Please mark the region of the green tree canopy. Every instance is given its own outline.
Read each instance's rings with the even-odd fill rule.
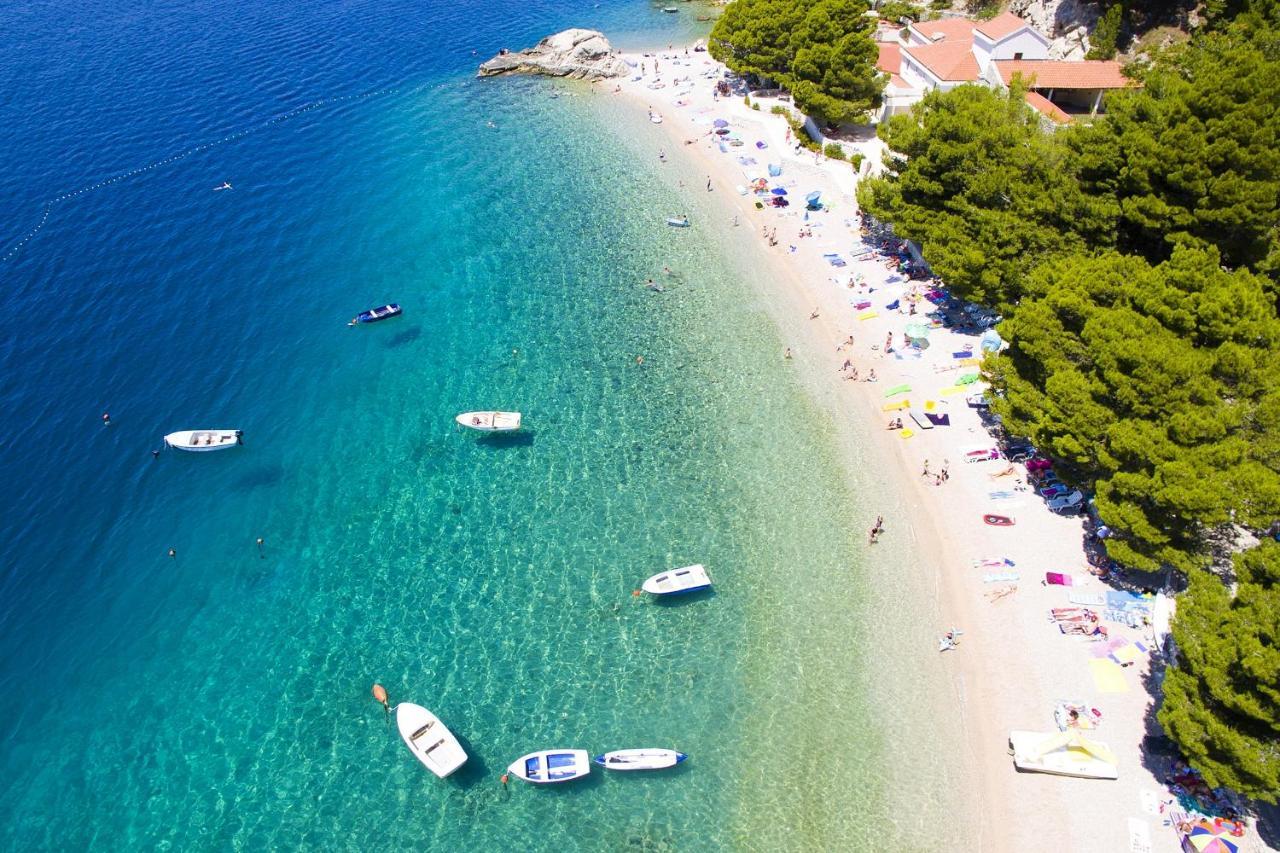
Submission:
[[[1164,682],[1164,701],[1158,715],[1159,722],[1211,786],[1226,786],[1254,798],[1275,804],[1280,793],[1280,544],[1270,541],[1236,556],[1235,567],[1238,585],[1234,595],[1216,576],[1199,570],[1191,575],[1189,591],[1180,597],[1172,631],[1179,650],[1179,665],[1169,670]]]
[[[1191,240],[1217,247],[1226,265],[1268,272],[1275,278],[1280,224],[1280,36],[1275,28],[1254,25],[1256,19],[1250,15],[1220,32],[1209,32],[1159,54],[1152,66],[1137,72],[1144,87],[1110,94],[1105,119],[1067,131],[1067,141],[1078,153],[1085,192],[1098,197],[1114,199],[1118,209],[1118,247],[1156,262],[1168,258],[1174,245]]]
[[[1115,213],[1110,199],[1095,200],[1081,193],[1072,151],[1041,130],[1018,85],[1006,94],[983,86],[966,85],[947,92],[931,92],[908,114],[893,116],[878,133],[889,148],[889,176],[861,182],[858,193],[859,206],[881,220],[892,222],[898,235],[919,243],[929,264],[959,297],[1008,309],[1020,299],[1028,272],[1048,257],[1110,243]]]
[[[1098,514],[1116,533],[1107,543],[1109,555],[1123,563],[1151,571],[1167,563],[1187,572],[1205,564],[1203,530],[1230,522],[1263,528],[1280,515],[1280,456],[1275,426],[1280,415],[1280,320],[1260,278],[1246,271],[1224,272],[1213,248],[1177,247],[1170,260],[1153,267],[1139,257],[1110,253],[1097,257],[1072,256],[1044,266],[1030,277],[1027,297],[1000,329],[1011,346],[985,364],[989,377],[1002,395],[992,406],[1013,433],[1030,437],[1051,456],[1066,463],[1071,480],[1095,486]]]
[[[873,38],[875,21],[865,14],[869,8],[865,0],[734,0],[715,23],[708,42],[711,55],[739,73],[752,74],[771,79],[790,89],[797,107],[823,122],[854,122],[879,106],[886,79],[875,68],[878,50]]]

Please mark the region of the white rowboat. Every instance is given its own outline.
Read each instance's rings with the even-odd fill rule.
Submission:
[[[712,584],[703,565],[697,564],[661,573],[648,578],[642,585],[643,590],[652,594],[661,596],[693,592],[709,588]]]
[[[686,760],[687,755],[674,750],[657,748],[651,749],[640,748],[613,751],[593,758],[594,763],[611,770],[625,771],[644,770],[656,770],[670,768]]]
[[[557,783],[579,778],[590,774],[591,764],[586,750],[553,749],[531,753],[522,757],[511,764],[508,769],[510,773],[525,781],[537,784]]]
[[[522,421],[521,413],[516,412],[486,411],[464,412],[456,416],[455,420],[459,425],[474,430],[491,432],[514,431],[520,429]]]
[[[242,430],[195,430],[174,432],[163,437],[166,445],[174,449],[192,452],[207,452],[229,448],[242,444]]]
[[[396,721],[400,734],[406,745],[420,762],[440,778],[445,778],[454,772],[466,762],[468,757],[456,738],[438,718],[424,707],[411,703],[401,703],[396,706]]]

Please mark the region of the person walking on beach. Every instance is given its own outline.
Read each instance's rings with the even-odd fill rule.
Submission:
[[[708,176],[707,181],[706,188],[708,192],[712,192],[712,183],[711,178],[712,177]]]
[[[922,477],[927,477],[930,475],[929,466],[929,460],[925,458],[923,466]]]
[[[883,516],[879,514],[874,525],[869,532],[869,544],[876,544],[883,529]]]
[[[792,351],[790,347],[786,347],[784,355],[784,358],[788,360],[792,359]]]
[[[885,354],[891,353],[893,350],[892,343],[893,345],[893,333],[889,332],[886,338],[884,349]]]

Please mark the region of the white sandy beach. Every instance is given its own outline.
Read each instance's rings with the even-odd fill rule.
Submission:
[[[791,344],[797,368],[825,377],[844,412],[869,426],[887,474],[896,477],[912,506],[910,519],[886,518],[886,540],[907,528],[930,563],[939,613],[964,632],[958,649],[944,653],[953,695],[935,698],[954,705],[961,721],[964,743],[935,745],[961,757],[969,795],[983,850],[1025,851],[1043,846],[1070,851],[1178,850],[1177,837],[1160,808],[1169,797],[1139,751],[1153,703],[1145,685],[1150,660],[1143,654],[1129,667],[1096,663],[1099,644],[1084,637],[1064,636],[1047,615],[1052,607],[1069,607],[1068,594],[1104,593],[1109,587],[1087,572],[1082,519],[1052,514],[1034,491],[1014,491],[1026,470],[995,479],[1008,465],[1003,460],[966,464],[965,451],[995,444],[964,397],[982,385],[956,390],[956,378],[979,369],[952,354],[977,347],[978,337],[935,328],[924,351],[902,357],[906,323],[921,320],[934,306],[922,301],[917,317],[906,313],[910,283],[874,255],[861,256],[852,165],[793,150],[783,118],[768,113],[775,101],[761,99],[759,111],[748,108],[740,95],[715,101],[712,84],[724,69],[706,54],[679,50],[626,57],[648,71],[642,78],[596,83],[601,93],[614,93],[659,116],[670,141],[665,158],[684,158],[711,180],[711,194],[723,209],[722,222],[693,222],[694,228],[751,229],[761,265],[770,265],[774,307],[806,332]],[[1052,709],[1063,699],[1102,711],[1101,724],[1089,736],[1111,747],[1120,762],[1118,782],[1015,772],[1007,747],[1009,730],[1056,731]],[[782,164],[782,174],[769,183],[787,189],[791,207],[756,209],[754,196],[738,194],[749,173],[766,175],[768,163]],[[885,411],[885,405],[908,399],[913,410],[947,414],[951,425],[922,430],[905,411]],[[724,118],[746,144],[722,152],[711,122]],[[1151,644],[1149,630],[1106,623],[1111,636]],[[829,209],[804,216],[804,195],[818,189]],[[1075,587],[1041,585],[1046,571],[1071,574]],[[1017,525],[1003,528],[983,523],[984,512],[1013,516]],[[942,486],[922,474],[927,459],[931,473],[948,463],[950,477]],[[860,380],[850,382],[841,368],[847,358],[859,370]],[[886,550],[872,560],[888,576],[893,570]],[[1011,567],[974,566],[982,559],[1009,559]],[[1104,670],[1113,692],[1103,692],[1093,669]],[[909,431],[887,430],[887,421],[900,415]],[[836,252],[848,265],[834,268],[822,256]],[[898,352],[886,356],[883,344],[891,333]],[[886,391],[905,383],[911,390],[886,398]],[[861,276],[867,287],[849,288],[850,277]],[[984,581],[984,576],[1008,574],[1018,578]],[[860,145],[869,153],[879,144],[870,139]],[[991,492],[1012,492],[1011,498],[992,499]],[[777,228],[776,247],[763,235]],[[807,224],[813,236],[798,236]],[[873,369],[878,381],[863,381]]]

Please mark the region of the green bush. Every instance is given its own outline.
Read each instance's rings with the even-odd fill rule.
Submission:
[[[744,104],[749,107],[751,106],[751,100],[749,94],[744,96]]]
[[[786,107],[779,104],[771,106],[771,113],[773,114],[785,116],[790,116],[791,114],[790,110]]]
[[[1116,54],[1119,44],[1123,20],[1123,4],[1118,2],[1106,10],[1098,21],[1091,38],[1091,48],[1085,58],[1092,60],[1105,60],[1112,59]]]
[[[838,143],[833,142],[825,145],[823,152],[826,157],[833,159],[842,160],[847,159],[843,147]]]
[[[752,109],[758,111],[760,110],[760,106],[758,102],[755,102],[751,104]]]
[[[866,157],[860,152],[855,151],[851,154],[849,158],[856,172],[859,170]]]
[[[821,145],[811,137],[803,122],[793,117],[788,116],[787,120],[793,132],[795,140],[807,149],[813,151],[821,151]]]

